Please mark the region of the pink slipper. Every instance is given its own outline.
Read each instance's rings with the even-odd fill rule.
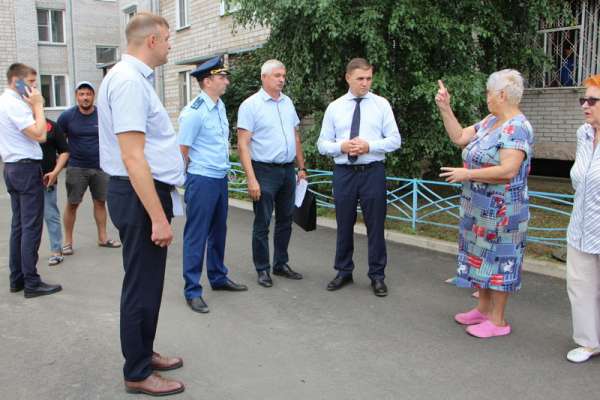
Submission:
[[[489,338],[499,336],[503,336],[507,335],[511,333],[511,329],[510,325],[502,326],[497,326],[490,321],[487,320],[479,324],[467,327],[466,332],[471,335],[476,337],[483,338]]]
[[[488,317],[480,312],[476,307],[468,312],[456,314],[454,318],[457,323],[464,325],[472,325],[479,324],[483,322],[488,320]]]

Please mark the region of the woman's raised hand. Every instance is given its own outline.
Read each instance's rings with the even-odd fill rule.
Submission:
[[[439,88],[437,93],[435,97],[435,101],[441,112],[450,111],[450,95],[448,91],[441,80],[438,80],[438,84]]]

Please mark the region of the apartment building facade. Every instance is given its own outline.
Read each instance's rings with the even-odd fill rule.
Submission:
[[[574,159],[576,147],[576,129],[584,122],[577,101],[583,91],[582,82],[588,75],[600,72],[600,0],[572,0],[572,16],[559,21],[541,24],[539,34],[539,45],[552,62],[539,74],[528,77],[528,85],[522,101],[522,109],[534,126],[536,137],[535,158],[541,161],[548,160],[570,161]],[[226,0],[119,0],[122,27],[135,12],[145,10],[160,14],[167,19],[171,27],[171,38],[172,48],[169,63],[157,71],[157,88],[174,123],[181,109],[198,91],[197,83],[190,79],[189,73],[196,65],[213,56],[223,54],[232,57],[260,46],[267,40],[269,33],[267,27],[247,30],[238,27],[234,33],[231,13]]]
[[[0,0],[0,50],[3,54],[0,63],[3,73],[12,62],[22,62],[32,66],[38,70],[38,84],[46,101],[46,112],[49,118],[56,119],[61,112],[75,103],[73,92],[77,81],[88,80],[98,87],[103,76],[102,65],[116,61],[120,56],[120,26],[117,0]],[[4,89],[6,84],[5,79],[0,79],[0,89]]]
[[[231,9],[226,0],[162,0],[158,1],[138,0],[119,0],[119,6],[121,13],[121,23],[125,24],[135,12],[150,11],[161,15],[169,22],[171,37],[171,50],[168,64],[157,70],[157,89],[175,126],[180,111],[198,92],[199,88],[195,80],[190,78],[190,73],[197,65],[214,56],[225,55],[226,59],[231,59],[242,53],[254,50],[268,39],[269,30],[261,27],[253,29],[234,28],[232,13],[236,9]]]

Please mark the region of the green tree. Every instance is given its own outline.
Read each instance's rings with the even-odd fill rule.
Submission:
[[[261,25],[270,27],[271,33],[267,43],[250,58],[247,65],[239,61],[233,78],[239,77],[242,87],[255,90],[259,83],[258,70],[260,63],[269,58],[277,58],[286,64],[288,71],[287,93],[291,96],[301,116],[314,116],[315,124],[302,134],[309,167],[328,168],[331,161],[319,155],[315,147],[323,113],[327,104],[347,91],[344,75],[345,64],[353,57],[365,57],[375,66],[373,91],[391,101],[403,139],[402,150],[387,157],[388,173],[406,176],[420,176],[441,166],[459,162],[459,152],[446,137],[434,101],[438,79],[443,79],[452,94],[455,113],[464,125],[475,123],[487,113],[485,105],[485,80],[491,72],[504,68],[517,68],[525,75],[543,65],[544,55],[532,45],[541,19],[555,19],[565,8],[568,2],[557,0],[463,0],[457,1],[384,0],[236,0],[241,9],[235,13],[236,22],[243,26]],[[228,107],[236,106],[239,102],[230,95]]]

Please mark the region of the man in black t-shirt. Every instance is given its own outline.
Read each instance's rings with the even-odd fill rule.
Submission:
[[[57,265],[63,261],[62,250],[62,229],[60,216],[60,212],[57,205],[57,178],[60,172],[65,166],[69,158],[69,151],[65,136],[63,132],[54,121],[47,119],[46,129],[47,133],[47,141],[41,144],[43,155],[42,166],[44,189],[44,217],[49,237],[51,255],[48,262],[50,266]]]

